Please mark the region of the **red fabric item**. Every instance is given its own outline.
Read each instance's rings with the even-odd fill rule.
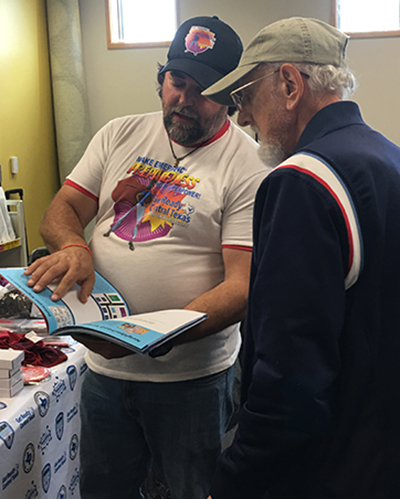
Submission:
[[[45,345],[43,341],[35,343],[26,338],[24,334],[15,333],[8,331],[0,331],[0,349],[7,349],[9,348],[17,350],[23,350],[25,353],[25,357],[21,365],[33,365],[47,367],[52,367],[68,359],[67,355],[59,349]]]

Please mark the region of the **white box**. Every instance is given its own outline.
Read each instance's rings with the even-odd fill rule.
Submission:
[[[24,356],[24,351],[20,350],[7,349],[0,349],[0,369],[13,369],[22,363]]]
[[[23,380],[20,380],[20,381],[10,388],[0,388],[0,397],[5,397],[10,398],[14,396],[21,391],[24,386]]]
[[[21,370],[21,364],[19,364],[13,369],[0,369],[0,380],[3,379],[8,379],[15,375],[15,374]]]
[[[12,377],[8,378],[0,378],[0,388],[5,388],[9,389],[22,380],[23,382],[23,374],[21,369],[18,369]]]

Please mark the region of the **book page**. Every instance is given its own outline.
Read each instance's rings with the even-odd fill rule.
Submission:
[[[39,293],[34,292],[32,288],[27,285],[28,277],[23,274],[24,268],[5,268],[0,270],[0,273],[3,277],[32,301],[39,308],[47,322],[49,333],[60,327],[69,326],[85,322],[90,322],[125,317],[129,314],[128,307],[123,298],[109,282],[97,273],[93,293],[86,304],[81,303],[78,298],[80,286],[76,284],[67,293],[62,299],[56,302],[51,300],[51,296],[57,285],[51,284]]]
[[[193,321],[196,321],[205,314],[198,312],[185,309],[175,309],[173,310],[162,310],[154,312],[139,314],[126,317],[125,320],[128,323],[132,323],[137,326],[141,326],[148,329],[155,331],[160,334],[165,334],[173,332],[177,329],[184,325],[189,324]]]

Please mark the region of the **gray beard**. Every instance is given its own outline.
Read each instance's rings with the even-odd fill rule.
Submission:
[[[190,125],[186,125],[181,123],[177,123],[173,121],[173,111],[163,117],[165,127],[169,135],[172,139],[180,144],[185,146],[189,146],[197,144],[201,142],[205,136],[206,132],[197,121]]]
[[[227,107],[222,107],[213,115],[203,119],[201,117],[197,112],[189,108],[179,106],[175,106],[168,111],[163,117],[164,125],[170,137],[175,141],[184,146],[193,146],[205,142],[213,137],[221,128],[227,118]],[[189,124],[185,124],[177,122],[173,119],[174,112],[181,113],[193,119],[193,122]]]
[[[264,164],[271,169],[274,168],[284,161],[288,157],[286,152],[281,144],[277,143],[265,143],[261,142],[258,151],[258,155]]]

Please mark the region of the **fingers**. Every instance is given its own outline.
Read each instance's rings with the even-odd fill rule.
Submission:
[[[51,297],[54,302],[60,299],[77,283],[81,286],[81,290],[79,294],[79,299],[85,303],[93,288],[95,279],[93,267],[87,268],[78,268],[71,266],[64,274],[55,289]],[[84,292],[82,292],[82,286],[84,286]],[[36,291],[36,284],[33,289]],[[58,275],[55,280],[58,281]],[[39,281],[39,286],[42,281]]]
[[[42,257],[34,261],[29,267],[25,269],[24,274],[28,276],[33,274],[39,267],[46,264],[47,260],[51,259],[54,255],[50,255],[48,256]]]
[[[47,286],[51,284],[58,283],[51,298],[55,301],[63,297],[70,288],[76,283],[80,284],[82,288],[79,297],[85,303],[92,290],[95,279],[92,261],[89,253],[85,250],[73,247],[60,251],[54,253],[48,256],[38,259],[25,270],[25,275],[29,276],[27,283],[36,292],[40,292]]]
[[[54,282],[59,278],[60,278],[68,271],[70,264],[70,257],[67,255],[60,255],[61,251],[34,261],[35,262],[23,272],[30,277],[27,282],[28,286],[32,287],[34,291],[39,292],[43,290],[47,285]]]
[[[88,299],[92,292],[94,286],[95,280],[95,276],[93,272],[84,282],[81,283],[81,290],[79,294],[79,299],[83,302],[81,303],[86,303]]]

